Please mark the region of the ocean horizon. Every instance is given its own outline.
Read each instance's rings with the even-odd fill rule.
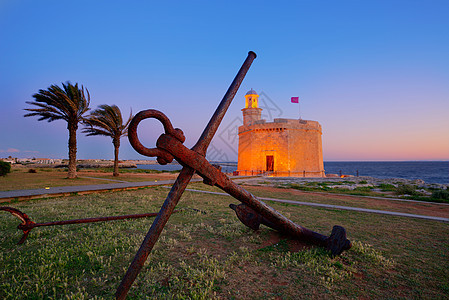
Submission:
[[[449,184],[449,161],[324,161],[325,174],[340,174],[357,176],[367,176],[384,179],[389,178],[399,178],[413,180],[421,179],[428,183]],[[141,169],[150,169],[164,171],[180,170],[182,166],[176,163],[162,166],[157,164],[151,165],[136,165]],[[237,162],[231,161],[229,162],[213,162],[220,164],[223,172],[230,173],[237,170]]]

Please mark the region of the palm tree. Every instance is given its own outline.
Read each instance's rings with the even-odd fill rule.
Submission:
[[[82,132],[87,134],[87,136],[92,136],[97,135],[108,136],[112,138],[112,142],[114,146],[114,165],[113,176],[119,176],[118,165],[118,159],[120,143],[120,138],[127,135],[128,130],[128,126],[133,116],[131,112],[128,120],[123,124],[122,114],[119,108],[115,105],[110,106],[108,105],[100,105],[99,108],[91,112],[91,114],[87,117],[85,123],[90,127],[85,127]]]
[[[68,80],[66,83],[62,83],[63,88],[56,85],[52,85],[46,90],[39,90],[39,92],[33,95],[35,102],[25,102],[27,103],[39,107],[37,108],[24,109],[31,112],[24,115],[25,117],[36,116],[41,116],[37,121],[46,120],[50,122],[57,120],[65,120],[67,123],[67,128],[69,132],[69,142],[68,140],[69,153],[68,178],[76,178],[76,154],[77,150],[76,133],[78,128],[78,124],[84,120],[84,114],[89,110],[90,100],[90,96],[88,91],[86,88],[87,98],[86,98],[83,85],[80,89],[77,82],[74,86]]]

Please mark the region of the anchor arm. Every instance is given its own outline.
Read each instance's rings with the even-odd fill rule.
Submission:
[[[18,244],[23,244],[28,236],[29,233],[33,228],[38,227],[49,226],[62,225],[77,224],[92,223],[109,221],[129,219],[134,219],[148,217],[153,217],[159,215],[156,213],[148,213],[127,215],[113,216],[98,217],[79,219],[56,221],[49,222],[43,223],[36,223],[30,220],[30,219],[26,214],[15,208],[9,207],[0,207],[0,211],[1,210],[7,211],[21,220],[23,222],[16,227],[23,231],[23,235]],[[176,209],[173,213],[178,212]]]

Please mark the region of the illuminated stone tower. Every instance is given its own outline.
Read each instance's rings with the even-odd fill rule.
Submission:
[[[243,117],[243,125],[239,127],[238,133],[239,137],[238,162],[238,169],[239,175],[249,175],[264,174],[272,176],[313,177],[324,177],[325,175],[323,164],[322,145],[321,137],[322,133],[321,126],[317,121],[304,120],[300,119],[288,119],[278,118],[271,122],[267,122],[261,118],[262,109],[258,107],[258,100],[259,96],[252,88],[245,96],[245,108],[242,109]]]

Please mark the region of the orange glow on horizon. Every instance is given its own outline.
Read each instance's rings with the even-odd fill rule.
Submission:
[[[374,132],[365,132],[364,135],[348,131],[342,140],[341,135],[337,138],[332,132],[323,136],[323,144],[324,160],[361,161],[393,161],[416,160],[429,160],[442,161],[449,160],[449,133],[433,131],[429,132],[420,132],[412,131],[405,134],[397,132],[387,132],[382,131]]]

